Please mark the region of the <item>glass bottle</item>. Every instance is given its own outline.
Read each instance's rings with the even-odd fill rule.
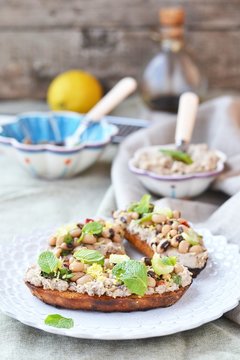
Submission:
[[[183,92],[192,91],[198,94],[201,98],[207,90],[207,82],[196,64],[187,52],[184,45],[184,24],[185,14],[183,9],[179,7],[162,8],[159,13],[161,28],[160,38],[161,40],[161,50],[149,63],[144,71],[141,86],[141,91],[143,99],[151,109],[176,113],[178,108],[179,97]]]

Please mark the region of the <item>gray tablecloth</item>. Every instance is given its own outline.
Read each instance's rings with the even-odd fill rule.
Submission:
[[[0,360],[43,360],[53,359],[64,360],[68,358],[75,360],[83,359],[90,360],[115,359],[134,359],[197,360],[240,359],[239,326],[228,320],[223,318],[195,329],[166,337],[126,341],[95,341],[62,337],[31,328],[19,322],[4,315],[0,311]],[[80,176],[70,180],[64,181],[49,182],[30,178],[16,165],[8,163],[4,156],[0,154],[0,243],[9,243],[13,235],[20,234],[27,234],[36,228],[43,228],[53,224],[63,223],[79,216],[93,216],[96,212],[104,193],[110,184],[110,164],[109,160],[112,156],[108,151],[105,157],[95,166]],[[106,212],[114,207],[113,191],[109,190],[101,209]]]

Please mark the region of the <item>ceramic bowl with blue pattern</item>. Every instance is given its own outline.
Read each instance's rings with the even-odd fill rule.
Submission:
[[[117,134],[118,130],[116,126],[108,123],[106,118],[102,119],[99,123],[92,125],[82,134],[80,144],[72,148],[61,146],[64,142],[65,138],[73,134],[81,122],[83,117],[78,114],[70,112],[32,112],[22,114],[17,116],[14,122],[1,125],[0,130],[0,146],[4,149],[6,153],[17,159],[24,168],[33,176],[51,179],[66,178],[71,177],[83,171],[95,163],[101,154],[106,145],[110,142],[112,137]]]

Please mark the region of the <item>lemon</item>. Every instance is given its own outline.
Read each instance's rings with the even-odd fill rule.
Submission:
[[[89,73],[79,70],[70,70],[59,75],[52,81],[48,89],[47,95],[47,99],[49,107],[53,110],[66,110],[84,113],[88,112],[101,98],[103,93],[102,87],[98,80],[93,76]]]

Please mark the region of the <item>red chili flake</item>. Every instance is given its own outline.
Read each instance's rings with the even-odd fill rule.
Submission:
[[[190,227],[190,226],[186,220],[180,220],[180,223],[188,227]]]
[[[85,221],[86,224],[90,222],[94,222],[94,220],[90,218],[86,218]]]
[[[71,159],[67,159],[64,161],[65,165],[70,165],[72,161]]]
[[[31,162],[29,158],[25,158],[24,160],[26,164],[29,164]]]

